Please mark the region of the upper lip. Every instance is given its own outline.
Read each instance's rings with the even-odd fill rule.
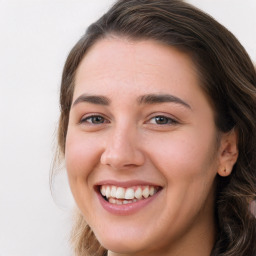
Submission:
[[[108,180],[103,180],[96,183],[95,186],[96,187],[104,185],[111,185],[119,187],[124,187],[124,188],[128,187],[139,186],[149,186],[162,187],[162,186],[153,182],[140,180],[132,180],[126,181]]]

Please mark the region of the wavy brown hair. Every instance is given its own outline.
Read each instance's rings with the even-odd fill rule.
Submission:
[[[140,40],[149,39],[159,41],[187,53],[193,60],[200,76],[202,88],[208,97],[215,112],[215,121],[217,129],[222,132],[227,132],[235,128],[238,134],[238,141],[239,157],[229,177],[217,177],[215,212],[217,226],[217,234],[216,241],[211,256],[256,256],[256,220],[250,209],[250,205],[256,198],[256,83],[256,72],[248,55],[236,38],[230,32],[211,17],[193,6],[178,0],[119,0],[110,10],[88,28],[86,32],[70,52],[63,71],[60,96],[60,107],[61,111],[58,134],[58,152],[60,158],[65,157],[65,143],[70,109],[75,85],[74,80],[78,66],[85,54],[95,42],[103,38],[113,35],[120,37],[125,37],[131,40]],[[90,228],[86,223],[81,213],[78,211],[72,233],[72,240],[76,256],[101,256],[106,254],[106,250],[99,244]]]

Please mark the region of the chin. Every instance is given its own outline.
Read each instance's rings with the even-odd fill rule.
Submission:
[[[96,237],[102,246],[108,250],[116,253],[123,254],[133,254],[146,250],[144,249],[149,247],[150,243],[147,243],[147,239],[142,239],[138,237],[137,236],[137,235],[128,234],[123,233],[121,237],[118,233],[114,232],[110,232],[114,235],[108,235],[108,236],[96,233]]]

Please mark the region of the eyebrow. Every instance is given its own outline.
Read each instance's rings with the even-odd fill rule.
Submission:
[[[191,106],[187,103],[181,99],[173,95],[167,94],[148,94],[140,96],[137,100],[138,104],[153,104],[164,103],[169,102],[183,105],[187,108],[191,109]],[[85,102],[94,104],[99,105],[103,105],[107,106],[111,103],[110,99],[104,96],[100,95],[92,95],[82,94],[74,101],[73,106],[74,106],[80,103]]]
[[[81,95],[74,101],[73,106],[77,105],[77,104],[82,102],[86,102],[99,105],[110,105],[110,101],[107,97],[98,95],[91,95],[83,94]]]
[[[164,103],[169,102],[183,105],[184,106],[187,108],[191,109],[191,106],[187,103],[181,99],[173,95],[167,94],[148,94],[146,95],[140,96],[138,99],[138,103],[141,104],[149,104]]]

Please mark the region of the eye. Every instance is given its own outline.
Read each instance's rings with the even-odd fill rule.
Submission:
[[[173,124],[177,124],[178,122],[172,118],[160,115],[158,116],[156,116],[150,119],[149,122],[151,124],[166,125]]]
[[[103,117],[99,115],[93,115],[85,117],[79,122],[84,124],[85,123],[94,125],[103,124],[107,122],[107,120]]]

